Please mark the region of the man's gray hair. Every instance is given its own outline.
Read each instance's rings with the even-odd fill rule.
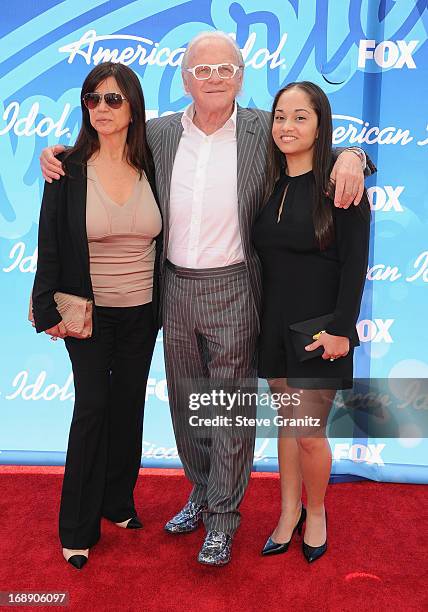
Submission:
[[[224,32],[215,30],[213,31],[205,31],[198,34],[193,38],[190,41],[184,54],[183,55],[181,67],[182,71],[188,67],[188,61],[190,53],[192,49],[195,45],[203,40],[212,38],[210,39],[224,40],[229,43],[236,53],[238,66],[244,68],[244,61],[241,50],[235,40],[229,35]]]

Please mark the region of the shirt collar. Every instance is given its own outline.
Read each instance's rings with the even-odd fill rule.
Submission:
[[[193,124],[193,117],[195,112],[194,103],[191,103],[184,111],[181,120],[182,125],[184,130],[187,131],[194,129],[201,131]],[[222,131],[230,130],[236,132],[237,110],[237,104],[235,100],[234,105],[234,109],[232,114],[226,122],[217,132]]]

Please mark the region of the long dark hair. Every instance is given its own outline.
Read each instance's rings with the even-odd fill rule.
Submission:
[[[313,218],[316,238],[322,250],[332,243],[334,236],[333,216],[331,206],[327,206],[325,201],[326,193],[330,195],[332,191],[329,177],[332,164],[332,115],[329,100],[321,88],[312,82],[303,81],[291,83],[278,91],[273,102],[271,116],[271,131],[273,126],[275,112],[279,99],[283,93],[293,88],[301,89],[308,95],[311,106],[316,113],[318,120],[318,136],[314,143],[312,169],[314,178],[314,195]],[[270,195],[282,169],[286,169],[286,160],[284,155],[279,149],[271,137],[268,148],[267,181],[266,199]]]
[[[153,160],[146,138],[146,124],[144,95],[138,77],[131,68],[122,64],[110,62],[106,62],[98,65],[89,72],[82,86],[81,96],[82,124],[74,147],[67,150],[63,162],[67,172],[67,160],[72,155],[78,153],[84,165],[95,152],[99,150],[100,144],[97,131],[91,125],[89,113],[83,102],[83,98],[86,93],[94,92],[100,83],[111,76],[115,78],[122,93],[129,103],[132,120],[128,127],[126,152],[127,162],[139,172],[141,178],[143,171],[149,180],[153,180],[154,174]]]

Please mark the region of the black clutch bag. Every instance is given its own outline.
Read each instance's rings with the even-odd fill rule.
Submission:
[[[332,321],[334,317],[333,313],[322,315],[322,316],[289,325],[289,328],[294,349],[297,357],[300,362],[303,362],[321,356],[324,352],[324,348],[321,346],[313,351],[306,351],[304,347],[314,342],[313,336],[326,328],[328,324]],[[352,347],[359,344],[356,333],[355,331],[355,337],[350,338],[350,346]]]

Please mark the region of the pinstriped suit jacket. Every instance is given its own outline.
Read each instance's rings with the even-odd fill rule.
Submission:
[[[260,263],[251,241],[251,232],[254,221],[262,205],[265,185],[267,152],[267,147],[270,135],[270,113],[259,109],[242,108],[238,104],[237,113],[237,182],[239,224],[244,254],[256,311],[260,313],[262,288]],[[155,165],[157,190],[164,223],[162,265],[165,261],[169,236],[169,203],[171,178],[175,156],[183,130],[181,119],[183,113],[176,113],[171,115],[151,120],[147,123],[147,137]]]

